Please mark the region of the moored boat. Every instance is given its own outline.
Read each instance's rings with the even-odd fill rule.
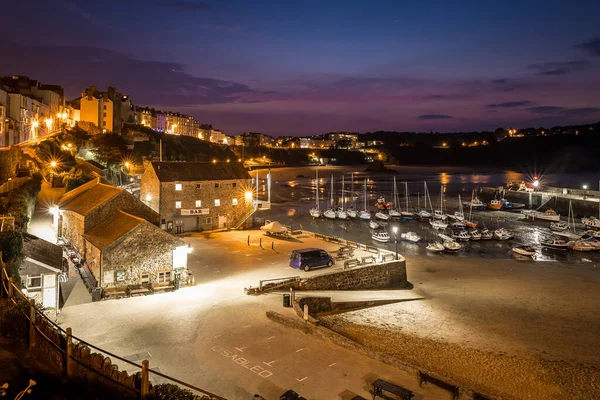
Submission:
[[[348,216],[345,210],[341,209],[337,209],[339,210],[336,210],[336,218],[338,219],[345,220],[349,217]]]
[[[390,217],[389,216],[388,214],[381,212],[383,211],[378,211],[377,213],[376,211],[375,218],[377,219],[385,221],[388,221]]]
[[[453,241],[445,241],[443,244],[445,251],[452,252],[456,252],[463,248],[461,244],[457,242],[452,240]]]
[[[475,241],[480,240],[482,237],[481,233],[476,229],[469,231],[470,236],[471,234],[471,239],[469,240]]]
[[[586,228],[599,229],[600,229],[600,219],[599,219],[595,217],[590,217],[588,218],[582,218],[581,221]]]
[[[426,249],[427,250],[433,252],[440,252],[445,250],[445,248],[442,242],[437,241],[435,242],[431,242],[427,244]]]
[[[348,209],[350,210],[346,210],[346,213],[349,218],[355,219],[358,215],[357,211],[353,209]]]
[[[372,239],[377,241],[380,242],[389,242],[390,238],[389,234],[385,231],[380,231],[376,232],[371,235]]]
[[[421,237],[417,234],[414,232],[409,232],[405,233],[401,233],[401,238],[410,242],[415,243],[420,241],[421,239]]]
[[[452,236],[455,240],[464,241],[468,241],[472,238],[471,237],[470,233],[464,230],[460,230],[462,231],[457,231],[453,232],[453,236]]]
[[[517,254],[527,256],[535,256],[536,254],[536,250],[532,247],[530,246],[524,245],[522,246],[517,246],[512,248],[512,251]]]
[[[549,209],[544,212],[542,212],[535,210],[522,210],[521,212],[526,218],[534,220],[537,219],[559,222],[560,220],[560,215],[556,213],[553,209]]]
[[[591,229],[584,231],[584,235],[591,238],[595,238],[600,239],[600,231]]]
[[[501,228],[494,231],[494,238],[498,240],[507,240],[512,238],[513,236],[512,232],[504,228]]]
[[[431,226],[435,229],[446,229],[448,225],[447,223],[440,220],[430,219],[429,222]]]
[[[490,231],[486,228],[484,228],[481,232],[481,239],[485,240],[489,240],[493,238],[494,236],[493,232]]]
[[[322,213],[320,209],[319,196],[319,184],[318,171],[318,167],[316,170],[316,180],[315,178],[316,184],[316,193],[315,195],[316,203],[315,207],[314,207],[309,210],[309,214],[310,214],[312,218],[316,219],[321,217]]]
[[[547,239],[549,240],[545,240],[541,241],[541,245],[544,247],[554,249],[563,250],[567,250],[568,248],[568,244],[566,241],[558,239]]]
[[[518,210],[524,209],[526,205],[523,203],[517,203],[511,202],[505,199],[502,199],[502,209],[505,210],[509,211]]]
[[[569,227],[570,226],[566,223],[561,221],[562,222],[551,222],[550,225],[550,229],[554,231],[566,231]]]
[[[500,210],[502,207],[502,201],[496,199],[492,199],[489,204],[488,202],[487,208],[491,210]]]
[[[451,224],[453,229],[465,229],[466,226],[464,222],[460,221],[456,221]]]
[[[569,249],[575,251],[579,251],[583,252],[600,250],[600,242],[593,240],[588,240],[581,239],[579,240],[570,241],[568,244]]]
[[[379,228],[379,224],[377,222],[373,221],[369,221],[369,227],[372,229],[377,229]]]
[[[337,216],[335,211],[333,209],[329,209],[325,211],[324,210],[323,215],[324,217],[330,219],[336,219]]]
[[[464,202],[464,205],[471,208],[473,210],[481,211],[485,210],[485,205],[482,201],[477,198],[475,198],[470,201],[471,202]]]

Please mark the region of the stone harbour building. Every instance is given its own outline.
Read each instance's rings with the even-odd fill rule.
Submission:
[[[167,284],[173,280],[175,272],[186,269],[187,261],[188,247],[184,241],[164,231],[145,220],[122,211],[118,211],[83,235],[85,243],[87,265],[98,282],[98,286],[104,289],[122,287],[130,285],[159,284]]]
[[[141,178],[140,199],[160,215],[160,227],[170,232],[179,233],[187,231],[197,231],[231,227],[235,228],[252,223],[250,216],[254,211],[252,196],[251,178],[242,163],[166,162],[153,162],[148,167]]]

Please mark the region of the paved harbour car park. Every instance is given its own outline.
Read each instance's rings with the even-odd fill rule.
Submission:
[[[283,308],[281,294],[250,296],[244,294],[244,288],[258,286],[260,280],[296,276],[312,276],[344,268],[340,261],[332,267],[305,272],[288,267],[290,250],[316,247],[335,254],[340,245],[316,239],[308,234],[295,235],[287,239],[269,238],[257,230],[213,233],[193,233],[183,239],[193,247],[188,266],[196,279],[196,285],[170,293],[82,304],[64,308],[59,317],[62,327],[71,326],[75,335],[111,352],[125,356],[147,353],[151,368],[231,399],[250,399],[256,392],[267,399],[276,399],[290,388],[310,399],[351,399],[357,394],[368,399],[369,384],[377,378],[383,378],[432,399],[450,399],[450,394],[432,386],[420,388],[415,377],[405,372],[323,341],[313,336],[271,321],[264,314],[270,309],[290,317],[297,318],[290,308]],[[409,291],[401,291],[407,298],[415,298]],[[355,257],[371,254],[358,250]],[[382,291],[382,296],[392,296]]]

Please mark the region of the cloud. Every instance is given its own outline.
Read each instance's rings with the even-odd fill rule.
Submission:
[[[426,114],[424,115],[420,115],[418,118],[418,119],[423,120],[437,120],[448,119],[452,119],[453,117],[449,115],[439,114]]]
[[[576,71],[584,69],[589,66],[590,63],[588,61],[581,60],[577,61],[557,62],[551,62],[537,63],[529,65],[528,68],[537,71],[535,75],[564,75]]]
[[[526,110],[539,114],[551,114],[556,116],[569,117],[584,117],[592,115],[598,113],[600,110],[600,108],[594,108],[590,107],[586,108],[569,108],[557,106],[540,106],[538,107],[527,108]]]
[[[594,56],[600,56],[600,37],[596,38],[594,38],[588,41],[575,45],[576,48],[579,48],[584,50]]]
[[[528,100],[523,100],[525,101],[515,101],[500,103],[490,104],[486,105],[486,108],[490,109],[505,108],[517,108],[525,106],[530,105],[532,102]]]
[[[500,79],[495,79],[491,81],[491,83],[496,84],[504,84],[509,82],[509,79],[503,78],[498,78]]]
[[[211,12],[215,10],[214,5],[204,2],[200,1],[186,0],[170,0],[166,1],[160,1],[156,4],[161,7],[175,11],[194,11]]]
[[[231,103],[239,101],[246,95],[256,95],[260,93],[244,84],[236,82],[195,76],[186,73],[186,65],[170,62],[139,60],[111,50],[89,47],[81,47],[24,45],[0,41],[0,54],[3,54],[3,71],[27,75],[50,84],[60,84],[64,86],[68,98],[78,96],[82,90],[92,84],[104,89],[110,85],[115,85],[119,91],[131,95],[133,102],[138,104],[178,106]]]

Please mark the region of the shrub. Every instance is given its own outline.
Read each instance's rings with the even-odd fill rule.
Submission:
[[[194,394],[190,391],[173,384],[161,384],[154,387],[154,395],[156,399],[165,400],[209,400],[209,398],[205,396],[199,396]]]
[[[23,340],[27,338],[29,325],[25,316],[29,311],[29,304],[25,302],[18,302],[16,305],[9,301],[0,300],[0,335],[14,339]]]

